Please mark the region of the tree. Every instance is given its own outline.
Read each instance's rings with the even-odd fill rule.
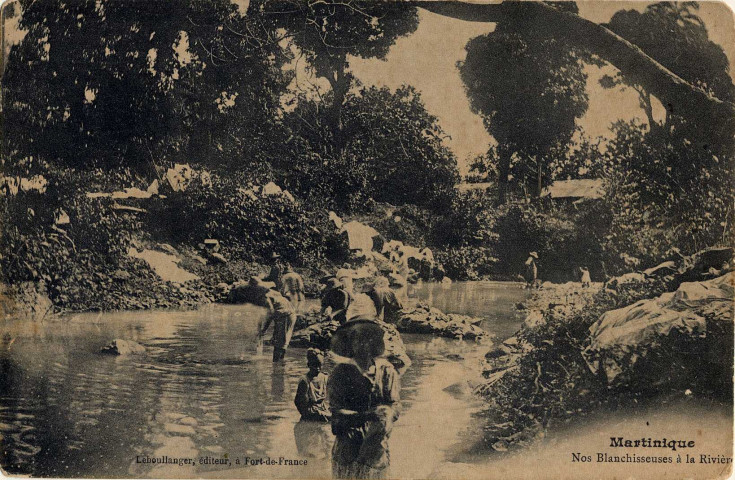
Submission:
[[[438,211],[445,210],[450,205],[459,176],[455,157],[441,141],[445,135],[438,123],[437,118],[427,112],[419,94],[411,87],[404,86],[393,92],[386,88],[369,87],[347,95],[344,107],[343,122],[344,148],[338,152],[332,151],[328,113],[317,100],[304,98],[286,119],[296,136],[292,153],[297,162],[287,170],[298,173],[293,180],[297,190],[313,192],[315,188],[329,188],[319,196],[328,196],[342,203],[341,208],[364,208],[368,198],[397,205],[414,204]]]
[[[331,87],[331,104],[327,111],[327,121],[333,135],[335,147],[339,150],[343,145],[342,131],[343,127],[342,116],[344,102],[354,80],[353,75],[348,71],[349,65],[348,56],[384,59],[390,48],[399,37],[412,33],[418,27],[418,15],[416,9],[399,2],[379,2],[348,0],[269,0],[265,6],[267,12],[275,15],[290,35],[290,41],[306,58],[316,75],[327,80]]]
[[[272,132],[280,95],[288,80],[278,68],[285,60],[277,45],[260,41],[270,27],[261,19],[239,15],[235,5],[226,0],[142,2],[80,0],[64,3],[57,0],[22,0],[23,14],[20,26],[28,31],[24,39],[12,49],[2,82],[6,137],[3,152],[18,159],[31,158],[77,167],[110,167],[124,165],[147,170],[160,156],[172,160],[209,162],[234,135],[244,154],[264,149],[263,138]],[[258,28],[258,37],[242,33]]]
[[[522,182],[539,196],[544,180],[548,182],[548,174],[542,172],[544,164],[549,162],[553,150],[562,150],[575,132],[575,119],[580,118],[587,109],[588,99],[585,89],[587,77],[583,70],[582,60],[586,57],[571,45],[529,29],[522,23],[500,23],[494,32],[470,40],[466,46],[467,54],[466,60],[458,65],[473,110],[482,115],[486,127],[498,143],[499,201],[504,202],[513,158],[517,158],[517,172]]]
[[[735,88],[729,74],[729,63],[722,48],[709,40],[707,30],[702,20],[695,13],[699,7],[696,2],[661,2],[648,6],[643,13],[632,10],[623,10],[616,13],[607,25],[609,29],[637,45],[645,53],[689,83],[724,101],[731,102],[735,99]],[[641,106],[646,114],[651,131],[674,126],[684,127],[680,119],[686,119],[688,133],[679,131],[690,137],[702,137],[701,133],[708,131],[717,120],[710,115],[700,117],[697,112],[703,110],[686,111],[670,108],[666,108],[666,118],[661,126],[653,117],[652,93],[633,76],[621,72],[615,76],[605,76],[600,83],[609,88],[622,84],[628,85],[638,92]],[[671,115],[681,118],[670,122]],[[701,132],[693,132],[691,128],[698,128]]]
[[[684,80],[653,59],[636,46],[603,26],[582,18],[577,14],[557,8],[545,2],[506,0],[499,4],[479,4],[454,1],[413,0],[409,3],[438,14],[468,21],[511,23],[523,23],[526,27],[584,48],[614,65],[625,74],[631,76],[653,94],[660,98],[666,107],[678,111],[697,109],[702,110],[702,116],[713,115],[724,122],[715,126],[729,132],[735,122],[735,103],[721,100],[702,89]]]

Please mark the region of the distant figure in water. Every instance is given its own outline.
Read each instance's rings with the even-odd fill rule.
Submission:
[[[375,305],[377,319],[389,323],[395,323],[398,312],[403,308],[402,302],[398,298],[393,290],[390,289],[389,280],[382,276],[377,278],[372,288],[367,293]]]
[[[327,280],[326,291],[321,301],[321,315],[328,314],[331,319],[337,320],[340,324],[344,324],[347,319],[347,311],[351,302],[351,295],[345,289],[341,282],[335,278],[331,278]]]
[[[304,285],[303,278],[297,273],[293,269],[289,264],[286,264],[283,275],[281,278],[282,288],[281,292],[293,305],[297,313],[300,313],[302,305],[304,301]]]
[[[327,385],[328,397],[332,414],[332,431],[336,437],[332,452],[332,463],[333,477],[340,479],[374,479],[387,478],[390,461],[388,442],[394,423],[398,418],[400,407],[400,381],[398,373],[389,361],[381,357],[385,350],[383,328],[374,320],[357,318],[338,328],[333,337],[331,347],[334,354],[349,358],[349,362],[337,364],[330,376]]]
[[[273,324],[273,332],[272,341],[274,350],[273,353],[273,361],[275,362],[283,360],[292,336],[297,317],[296,312],[291,302],[277,291],[270,289],[264,281],[254,277],[250,281],[250,286],[256,289],[262,301],[268,309],[265,321],[258,328],[258,336],[262,338],[272,322]]]
[[[281,258],[279,254],[274,251],[271,256],[272,263],[273,261],[269,274],[262,280],[275,283],[277,291],[282,291],[282,277],[284,269],[280,259]]]
[[[537,252],[530,252],[529,256],[525,263],[525,272],[526,288],[532,288],[538,285],[537,284],[538,278],[537,279],[538,272],[536,262],[538,260],[538,256]]]
[[[328,422],[331,415],[328,405],[327,398],[327,382],[328,376],[321,371],[324,359],[323,353],[316,349],[310,348],[307,352],[306,357],[309,370],[299,381],[294,402],[301,416],[302,420]]]
[[[581,277],[581,282],[583,287],[590,287],[591,285],[591,278],[589,270],[585,267],[580,267],[579,269]]]

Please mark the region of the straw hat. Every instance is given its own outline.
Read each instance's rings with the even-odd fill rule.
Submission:
[[[535,252],[530,252],[530,256],[536,259],[538,259],[538,255],[537,252],[533,251]]]
[[[271,256],[271,259],[277,259],[281,257],[277,252],[273,252]]]
[[[355,346],[359,344],[368,345],[373,357],[377,357],[383,354],[385,350],[384,335],[383,329],[375,320],[365,317],[358,317],[350,320],[336,330],[331,340],[331,350],[337,355],[350,358],[354,357]]]

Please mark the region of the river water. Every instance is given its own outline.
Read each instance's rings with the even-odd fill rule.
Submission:
[[[268,349],[259,357],[254,350],[256,325],[265,310],[249,305],[209,305],[194,311],[160,311],[75,314],[40,322],[10,320],[0,324],[0,464],[10,473],[40,476],[151,477],[322,477],[329,476],[328,454],[332,438],[326,427],[301,423],[292,402],[299,378],[306,370],[303,350],[290,348],[284,365],[272,365]],[[424,477],[476,442],[480,429],[473,415],[481,406],[468,385],[478,375],[478,361],[487,348],[468,343],[422,335],[403,335],[412,364],[402,378],[403,411],[391,438],[392,474],[397,477]],[[468,282],[449,285],[429,284],[413,288],[412,295],[445,311],[484,317],[483,327],[503,340],[520,326],[513,306],[527,294],[515,284]],[[99,355],[99,348],[115,338],[133,339],[148,348],[143,356],[115,357]],[[144,463],[147,457],[192,458],[196,465],[161,465]],[[277,465],[245,465],[245,459],[273,458]],[[307,466],[278,465],[280,459],[307,460]]]

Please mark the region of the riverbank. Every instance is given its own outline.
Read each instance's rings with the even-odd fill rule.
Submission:
[[[676,265],[627,275],[585,288],[575,283],[559,285],[546,284],[527,301],[518,306],[525,317],[521,330],[487,352],[483,368],[484,381],[476,390],[487,400],[485,446],[503,452],[534,444],[551,428],[600,411],[623,412],[635,409],[642,403],[686,397],[732,405],[732,363],[733,273],[726,273],[730,267],[713,271],[702,259],[718,257],[723,253],[710,248]]]

